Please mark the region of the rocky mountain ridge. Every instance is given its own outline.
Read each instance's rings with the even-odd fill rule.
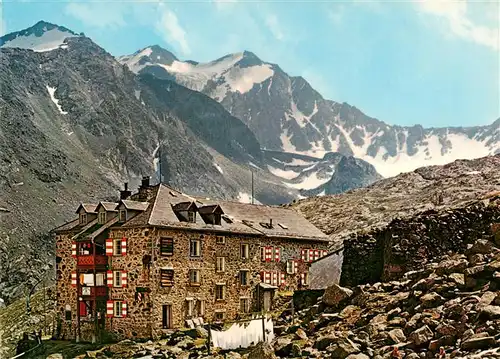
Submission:
[[[305,198],[289,205],[297,209],[308,219],[325,233],[329,234],[334,241],[341,241],[350,235],[362,230],[368,232],[373,229],[386,227],[394,218],[406,218],[430,210],[440,210],[462,206],[488,195],[500,191],[500,154],[472,160],[458,160],[443,166],[432,166],[420,168],[412,172],[401,174],[395,177],[384,179],[364,188],[351,190],[339,195]]]
[[[268,150],[289,152],[321,158],[329,151],[357,157],[373,165],[382,176],[389,177],[424,166],[445,164],[458,159],[472,159],[494,154],[500,152],[500,118],[488,126],[433,128],[427,128],[417,125],[411,127],[393,126],[366,115],[356,107],[325,99],[303,78],[288,75],[278,65],[265,62],[249,51],[227,55],[207,63],[179,60],[170,52],[158,46],[151,46],[140,50],[132,55],[119,57],[119,61],[137,73],[151,73],[160,78],[167,78],[192,89],[202,92],[221,103],[230,113],[248,125],[264,148]]]

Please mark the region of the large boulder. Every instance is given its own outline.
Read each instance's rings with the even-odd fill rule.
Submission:
[[[476,338],[472,338],[464,341],[461,346],[461,348],[466,350],[485,349],[490,348],[496,345],[496,341],[494,337],[487,336],[487,337]]]
[[[353,291],[347,288],[342,287],[336,284],[332,284],[334,285],[327,287],[323,295],[322,300],[325,305],[330,306],[336,306],[340,303],[348,299],[353,295]]]
[[[420,346],[429,342],[430,342],[434,335],[431,329],[426,325],[416,330],[409,335],[409,338],[412,343],[417,346]]]
[[[248,359],[277,359],[277,356],[275,355],[273,347],[268,343],[266,342],[259,342],[248,354]]]

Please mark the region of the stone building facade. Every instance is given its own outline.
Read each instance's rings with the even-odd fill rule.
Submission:
[[[127,191],[122,191],[121,200],[113,205],[108,202],[81,205],[77,211],[79,218],[56,229],[57,257],[57,302],[62,321],[61,337],[89,340],[105,330],[124,338],[159,338],[165,330],[193,325],[198,323],[231,320],[254,312],[271,310],[274,295],[281,290],[292,290],[309,287],[308,267],[309,263],[327,254],[328,238],[295,211],[283,208],[195,198],[163,185],[150,186],[146,178],[137,193],[132,195]]]

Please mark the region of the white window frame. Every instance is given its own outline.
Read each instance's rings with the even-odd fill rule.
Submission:
[[[240,297],[240,312],[243,313],[249,313],[250,311],[250,299],[247,297]]]
[[[216,272],[220,273],[225,272],[225,257],[216,257]]]
[[[225,320],[226,315],[226,311],[224,310],[216,310],[214,313],[214,317],[216,321],[221,321]],[[222,316],[220,317],[222,318],[217,318],[218,315]]]
[[[305,252],[306,250],[305,255],[305,261],[308,262],[310,261],[310,249],[306,249]]]
[[[113,239],[113,255],[116,256],[121,256],[122,254],[122,240],[120,239]],[[120,248],[119,249],[119,250],[116,249]]]
[[[309,274],[307,271],[303,273],[304,275],[303,283],[302,284],[307,286],[308,284],[309,286]]]
[[[200,257],[201,255],[201,240],[199,239],[191,239],[190,242],[190,250],[189,248],[190,253],[190,257]],[[193,254],[193,246],[192,248],[193,243],[197,243],[195,249],[196,249]]]
[[[98,223],[101,224],[105,224],[106,222],[107,217],[106,215],[106,211],[99,211],[98,214]]]
[[[200,316],[204,316],[205,314],[205,300],[201,299],[202,300],[198,300],[198,315]]]
[[[239,284],[242,286],[248,286],[249,284],[249,270],[245,269],[241,269],[239,273]],[[243,273],[245,273],[245,282],[247,283],[242,284]]]
[[[216,284],[215,292],[215,296],[217,301],[222,301],[226,299],[226,285],[224,284]],[[221,295],[219,298],[218,288],[220,287],[221,289]]]
[[[188,317],[192,317],[194,315],[195,303],[195,299],[186,299],[187,305],[187,315]]]
[[[293,259],[288,259],[287,262],[286,268],[287,274],[294,274],[296,273],[295,269],[295,264]]]
[[[240,255],[241,259],[249,259],[250,257],[249,252],[250,254],[249,248],[249,244],[247,243],[242,243],[240,246]]]
[[[189,279],[190,285],[200,285],[201,283],[201,271],[198,269],[190,269],[189,272]],[[193,274],[194,276],[196,280],[193,280]],[[197,274],[194,274],[195,273]]]
[[[121,301],[114,301],[113,309],[114,313],[114,317],[122,317],[123,315],[123,302]]]
[[[225,236],[216,236],[216,244],[220,244],[222,245],[226,243],[226,239]]]
[[[122,272],[120,271],[113,271],[113,287],[118,288],[118,287],[122,287]]]

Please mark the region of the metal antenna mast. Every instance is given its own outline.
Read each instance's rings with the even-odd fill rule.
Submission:
[[[254,177],[253,170],[251,170],[251,203],[254,204]]]

